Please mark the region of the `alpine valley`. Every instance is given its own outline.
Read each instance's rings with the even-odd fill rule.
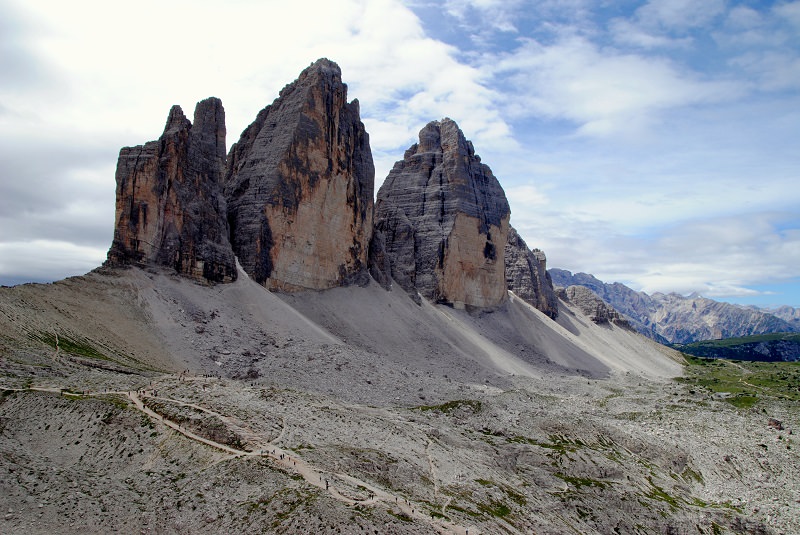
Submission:
[[[226,151],[225,110],[217,97],[198,102],[191,120],[174,105],[159,139],[119,151],[114,237],[105,264],[85,275],[51,283],[0,288],[0,531],[4,533],[217,533],[424,534],[579,533],[800,534],[800,448],[794,431],[800,423],[800,371],[789,362],[770,369],[690,358],[651,339],[686,342],[684,331],[630,310],[652,310],[645,296],[630,294],[622,305],[601,292],[547,273],[545,253],[530,246],[516,230],[501,183],[451,118],[428,122],[377,191],[369,136],[335,62],[320,58],[285,87]]]

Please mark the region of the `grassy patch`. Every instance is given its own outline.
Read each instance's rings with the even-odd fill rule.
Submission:
[[[720,359],[711,359],[686,355],[687,364],[685,376],[677,379],[678,381],[704,388],[714,393],[728,393],[727,401],[738,408],[749,408],[756,404],[760,398],[776,398],[800,401],[800,362],[775,362],[731,361]]]
[[[440,405],[426,406],[421,406],[415,407],[416,410],[425,411],[437,411],[445,414],[449,414],[458,409],[465,409],[469,412],[476,414],[482,410],[482,403],[477,400],[453,400]]]
[[[95,396],[96,398],[109,403],[120,409],[124,410],[129,408],[129,404],[125,398],[119,395],[109,394]]]
[[[388,512],[388,513],[399,520],[410,523],[413,522],[413,518],[410,517],[407,513],[403,512],[395,513],[391,508]]]
[[[688,344],[674,344],[675,348],[685,353],[700,357],[704,357],[769,362],[795,359],[800,349],[800,333],[772,333],[743,337],[701,341]]]
[[[476,482],[485,487],[493,487],[499,489],[507,495],[509,499],[522,506],[527,505],[527,498],[523,495],[517,492],[512,488],[506,485],[497,483],[493,481],[484,479],[475,479]]]
[[[477,518],[480,517],[480,513],[478,513],[472,510],[466,509],[458,505],[451,503],[446,509],[451,510],[465,514],[473,518]]]
[[[660,487],[653,483],[652,478],[648,478],[651,488],[645,495],[648,498],[655,501],[660,501],[669,504],[672,509],[679,509],[679,500],[665,491]]]
[[[702,474],[692,469],[688,466],[686,466],[679,476],[687,483],[696,482],[700,484],[704,484],[704,480]]]
[[[53,333],[44,332],[37,333],[30,336],[48,345],[54,349],[58,349],[64,352],[83,357],[108,361],[113,360],[99,351],[85,340],[71,338],[65,335],[57,335]]]
[[[495,517],[502,518],[507,516],[511,513],[511,509],[508,506],[501,502],[495,501],[491,501],[488,503],[483,503],[477,504],[479,510],[488,515]]]

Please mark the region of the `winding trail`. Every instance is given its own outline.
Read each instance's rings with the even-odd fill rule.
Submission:
[[[309,484],[326,492],[333,498],[350,506],[358,505],[375,507],[379,506],[389,510],[398,511],[412,519],[427,523],[437,534],[467,535],[471,533],[477,535],[481,533],[476,527],[466,528],[441,518],[433,518],[425,514],[421,506],[345,473],[325,471],[304,460],[294,452],[289,452],[273,444],[283,436],[286,426],[285,417],[283,421],[283,429],[277,437],[264,443],[262,448],[257,447],[254,451],[240,450],[198,435],[147,407],[138,393],[131,391],[105,391],[85,393],[75,392],[56,387],[39,387],[32,386],[25,388],[2,388],[18,392],[33,391],[92,397],[106,395],[118,395],[126,397],[136,409],[169,428],[191,440],[219,450],[229,455],[223,461],[238,458],[266,457],[287,471],[299,474]],[[228,417],[196,404],[159,396],[145,396],[150,398],[190,407],[215,416],[225,423],[242,429]],[[359,488],[366,489],[371,495],[367,500],[348,496],[334,484],[337,479]],[[428,450],[431,443],[430,438],[425,452],[434,482],[434,466]],[[441,509],[443,514],[450,501],[449,497]],[[438,484],[434,490],[438,495]]]

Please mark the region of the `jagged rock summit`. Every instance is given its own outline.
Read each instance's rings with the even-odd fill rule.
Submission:
[[[406,151],[403,160],[396,162],[377,195],[375,229],[383,236],[392,278],[413,297],[417,294],[435,302],[451,304],[457,307],[490,307],[498,305],[506,299],[504,252],[509,226],[510,209],[502,188],[488,166],[484,165],[455,122],[448,118],[426,124],[419,134],[419,141]]]
[[[260,112],[254,122],[244,130],[238,142],[232,146],[228,157],[225,192],[233,248],[243,268],[254,280],[273,290],[290,291],[308,289],[320,290],[366,280],[367,257],[372,230],[374,179],[374,169],[368,135],[360,118],[358,100],[347,103],[347,86],[342,82],[340,67],[330,60],[320,59],[304,70],[296,81],[286,86],[275,101]]]
[[[420,131],[419,139],[395,165],[378,194],[378,208],[373,207],[374,169],[368,135],[361,120],[358,100],[347,103],[347,90],[337,64],[322,58],[309,66],[245,129],[226,157],[224,113],[220,99],[210,98],[198,104],[193,125],[178,106],[172,107],[163,136],[157,141],[121,150],[117,173],[117,215],[114,241],[108,255],[108,265],[162,265],[200,281],[229,282],[236,279],[236,259],[251,278],[268,289],[282,291],[323,290],[355,283],[367,284],[370,275],[388,290],[394,281],[419,303],[421,298],[462,308],[493,308],[507,301],[508,289],[552,318],[557,318],[558,308],[541,250],[531,250],[509,224],[510,208],[501,185],[451,118],[431,122]]]
[[[543,251],[536,249],[531,250],[515,229],[510,226],[505,249],[505,258],[506,280],[508,288],[521,298],[554,319],[558,316],[558,299],[555,293],[550,276],[546,270],[546,257]]]
[[[174,268],[177,272],[198,280],[217,282],[235,281],[237,274],[234,256],[229,243],[224,200],[221,194],[226,145],[225,116],[221,101],[215,97],[197,103],[193,123],[188,120],[179,106],[172,107],[163,133],[159,139],[139,146],[121,148],[116,173],[116,209],[114,238],[108,254],[108,265],[155,264]]]

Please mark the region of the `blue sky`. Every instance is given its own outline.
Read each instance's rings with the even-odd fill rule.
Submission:
[[[212,95],[221,98],[226,109],[229,145],[280,89],[317,57],[338,61],[351,98],[359,99],[376,161],[376,187],[427,122],[447,116],[456,120],[505,188],[512,208],[512,223],[531,246],[545,250],[549,266],[590,273],[607,282],[620,281],[638,290],[689,293],[735,302],[800,307],[800,55],[800,1],[670,0],[601,2],[578,0],[467,0],[443,2],[385,0],[322,2],[143,0],[123,11],[113,2],[90,1],[0,0],[0,284],[53,279],[88,271],[103,261],[113,233],[115,161],[120,148],[159,137],[171,104],[180,104],[189,115],[197,101]]]

